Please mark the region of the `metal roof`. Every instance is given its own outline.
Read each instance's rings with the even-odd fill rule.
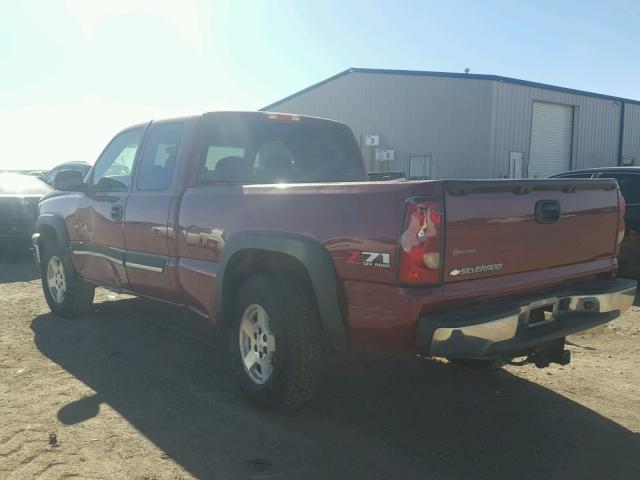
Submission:
[[[264,107],[260,110],[268,110],[279,104],[312,90],[326,83],[330,82],[348,74],[353,73],[379,74],[409,76],[443,77],[448,78],[479,80],[486,80],[538,88],[572,94],[621,102],[640,105],[640,101],[636,100],[585,91],[524,80],[495,75],[426,71],[383,69],[357,68],[350,68],[279,100]]]

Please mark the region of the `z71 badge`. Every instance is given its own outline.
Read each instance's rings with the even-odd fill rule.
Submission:
[[[498,271],[502,269],[504,263],[495,263],[491,264],[487,264],[467,267],[459,267],[461,268],[451,270],[449,273],[450,276],[457,276],[473,274],[491,272]]]
[[[391,268],[390,259],[390,254],[388,253],[358,251],[352,251],[347,259],[345,263],[357,265],[378,267],[381,268]]]

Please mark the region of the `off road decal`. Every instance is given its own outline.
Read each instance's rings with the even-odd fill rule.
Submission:
[[[345,263],[364,266],[371,266],[381,268],[391,268],[390,259],[390,253],[356,251],[352,251],[349,256],[345,261]]]
[[[467,267],[459,267],[461,268],[451,270],[449,273],[450,276],[457,276],[473,274],[491,272],[498,271],[502,269],[504,263],[495,263],[491,264],[487,264]]]

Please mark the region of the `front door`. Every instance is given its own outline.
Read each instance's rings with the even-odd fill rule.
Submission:
[[[134,185],[127,201],[124,230],[126,253],[126,270],[131,290],[136,293],[170,301],[178,301],[171,286],[170,278],[175,269],[173,261],[176,257],[173,253],[175,242],[173,224],[169,222],[169,213],[176,197],[176,161],[180,153],[180,147],[184,126],[182,121],[167,121],[152,124],[146,137],[145,144],[137,162]]]
[[[127,289],[128,282],[124,265],[125,254],[124,235],[124,217],[126,204],[129,193],[134,163],[143,132],[143,127],[128,129],[119,134],[110,142],[97,161],[88,179],[85,196],[72,222],[76,240],[71,242],[71,249],[75,266],[83,277],[98,284]]]

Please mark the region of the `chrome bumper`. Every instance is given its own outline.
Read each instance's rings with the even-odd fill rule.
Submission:
[[[424,332],[431,333],[429,351],[434,356],[465,358],[483,358],[497,353],[522,349],[608,322],[615,318],[632,306],[636,292],[636,281],[627,279],[612,279],[581,287],[576,291],[536,298],[530,298],[514,304],[495,304],[484,309],[480,307],[468,312],[461,312],[421,319],[422,341],[426,340]],[[544,310],[544,319],[536,318],[534,322],[530,315],[537,309]]]

